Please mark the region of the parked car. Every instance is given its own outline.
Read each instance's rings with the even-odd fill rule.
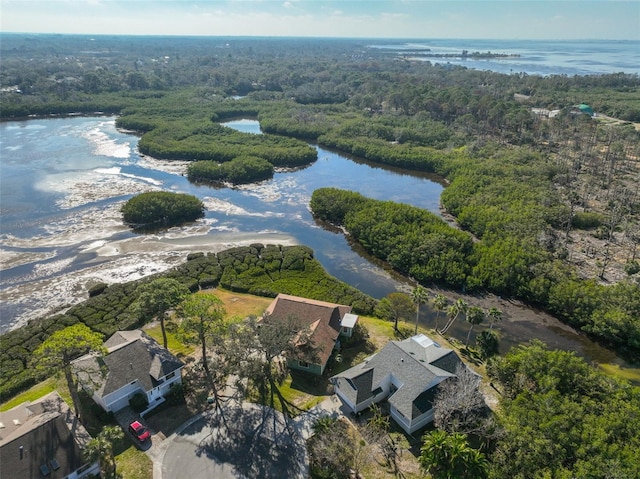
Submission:
[[[133,421],[129,426],[129,432],[141,443],[145,442],[150,439],[150,434],[147,428],[138,421]]]

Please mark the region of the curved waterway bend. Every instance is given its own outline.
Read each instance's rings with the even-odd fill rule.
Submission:
[[[88,287],[99,281],[110,283],[127,281],[165,270],[183,261],[189,251],[219,251],[233,246],[253,243],[304,244],[313,248],[318,259],[329,273],[377,298],[399,289],[410,290],[408,281],[389,272],[378,262],[350,245],[342,233],[324,228],[313,220],[308,207],[314,189],[328,186],[357,191],[368,197],[411,204],[439,214],[439,200],[443,186],[432,178],[357,161],[318,147],[318,160],[304,168],[278,172],[269,181],[233,188],[193,185],[184,177],[187,163],[142,157],[137,150],[137,136],[116,130],[114,117],[76,117],[0,123],[0,190],[2,197],[0,248],[2,271],[0,278],[0,332],[83,300]],[[125,200],[140,192],[160,189],[193,194],[202,199],[207,208],[206,217],[194,224],[149,235],[136,235],[123,226],[119,209]],[[503,333],[502,348],[537,337],[554,347],[575,350],[590,359],[602,362],[614,361],[613,354],[598,347],[553,319],[527,314],[514,314],[496,327]],[[260,133],[258,121],[240,120],[225,125],[250,133]],[[468,328],[461,321],[453,334],[464,340]],[[429,324],[431,312],[424,308],[424,318]]]
[[[614,364],[625,367],[630,367],[627,363],[619,358],[615,354],[547,314],[532,309],[521,303],[490,295],[479,298],[470,296],[466,298],[470,305],[479,304],[486,308],[493,306],[504,312],[504,320],[493,328],[501,334],[501,348],[503,352],[515,345],[534,339],[539,339],[554,348],[576,351],[580,355],[589,360],[604,364]],[[350,189],[378,199],[398,201],[429,209],[439,215],[438,209],[440,190],[424,180],[436,181],[432,178],[417,176],[412,184],[396,185],[389,189],[377,187],[369,183],[363,188],[359,181],[352,181],[347,188],[344,184],[340,188]],[[366,269],[360,268],[357,272],[357,282],[350,281],[340,274],[339,267],[326,257],[321,261],[327,270],[349,283],[378,298],[382,297],[367,291],[367,282],[363,275]],[[239,119],[222,124],[245,133],[261,134],[259,122],[251,119]],[[465,340],[468,330],[468,324],[460,319],[447,333],[461,340]],[[431,327],[435,324],[436,313],[427,306],[421,310],[421,321]],[[410,279],[395,275],[395,289],[407,291],[411,286]],[[397,174],[401,174],[403,181],[406,181],[406,172],[379,169],[382,175],[379,180],[385,182]],[[319,159],[325,158],[334,161],[345,158],[318,147]],[[368,261],[379,264],[375,259],[363,252],[361,248],[353,244],[352,249]],[[316,257],[323,258],[323,252],[316,249]],[[397,187],[406,189],[403,194],[398,194]],[[441,292],[453,298],[460,295]],[[438,193],[437,204],[432,195]],[[330,180],[342,181],[332,176]]]

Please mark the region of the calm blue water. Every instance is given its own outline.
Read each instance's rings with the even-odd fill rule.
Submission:
[[[425,176],[415,176],[354,161],[318,147],[318,160],[305,168],[277,173],[269,181],[235,188],[218,188],[192,184],[183,176],[187,163],[160,161],[141,157],[136,150],[137,137],[115,130],[115,118],[62,118],[0,123],[0,188],[1,192],[0,253],[3,267],[0,283],[0,331],[27,319],[33,311],[40,312],[53,302],[58,308],[85,296],[87,286],[96,281],[125,281],[168,268],[190,251],[221,250],[234,245],[255,242],[309,245],[328,272],[376,297],[381,297],[396,289],[398,283],[387,273],[352,250],[343,234],[322,229],[312,218],[308,206],[312,192],[318,188],[330,186],[357,191],[369,197],[413,204],[437,213],[442,186]],[[203,200],[207,208],[206,217],[195,224],[152,235],[135,235],[123,226],[119,209],[122,203],[136,193],[159,189],[183,192],[195,195]],[[231,123],[234,128],[260,134],[258,122],[245,120]]]
[[[521,55],[514,58],[500,58],[481,60],[454,58],[440,58],[414,57],[414,59],[442,64],[447,63],[480,70],[486,70],[509,74],[524,73],[531,75],[580,75],[618,73],[640,74],[640,41],[575,40],[571,41],[511,40],[472,40],[434,39],[411,42],[371,44],[371,47],[410,56],[410,52],[423,52],[426,47],[434,54],[457,54],[466,49],[470,52],[512,54]]]

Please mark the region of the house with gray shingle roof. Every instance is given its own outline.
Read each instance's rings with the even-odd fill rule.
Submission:
[[[440,383],[456,376],[456,368],[464,364],[453,350],[442,348],[439,344],[422,334],[400,341],[390,341],[377,353],[358,365],[332,377],[331,381],[339,398],[354,413],[359,413],[374,404],[386,399],[390,407],[390,414],[399,425],[408,433],[413,433],[433,420],[433,402]]]
[[[104,344],[108,354],[100,357],[90,353],[72,362],[73,368],[83,389],[92,396],[95,402],[108,412],[115,412],[129,405],[130,398],[138,393],[143,393],[147,398],[150,410],[163,402],[164,397],[174,385],[181,383],[181,369],[184,364],[176,357],[141,330],[117,331]]]
[[[297,345],[300,353],[297,357],[286,357],[288,367],[316,374],[321,376],[334,349],[339,346],[339,336],[351,337],[358,320],[358,316],[351,313],[351,306],[341,305],[300,297],[283,294],[279,294],[268,307],[263,317],[263,321],[282,321],[288,318],[295,318],[299,326],[308,330],[309,336],[307,343]],[[309,358],[309,354],[302,354],[305,349],[313,350],[312,359]]]

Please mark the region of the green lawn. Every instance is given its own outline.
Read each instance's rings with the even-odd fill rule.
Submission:
[[[600,369],[609,375],[613,376],[617,378],[625,379],[631,382],[636,385],[640,385],[640,368],[622,368],[616,364],[599,364]]]
[[[130,479],[152,479],[153,475],[153,463],[149,457],[142,451],[132,445],[116,456],[117,471],[123,478]]]
[[[174,322],[168,321],[166,323],[168,345],[168,350],[176,356],[182,358],[191,355],[195,350],[195,346],[185,344],[178,339],[175,332],[171,331],[177,327]],[[163,345],[163,339],[160,325],[158,324],[152,327],[144,329],[144,331],[161,345]]]
[[[14,397],[10,400],[0,405],[0,411],[6,411],[24,402],[28,401],[30,402],[40,398],[56,390],[65,401],[67,404],[72,405],[71,397],[66,386],[65,378],[59,377],[54,377],[37,384],[26,391]]]

